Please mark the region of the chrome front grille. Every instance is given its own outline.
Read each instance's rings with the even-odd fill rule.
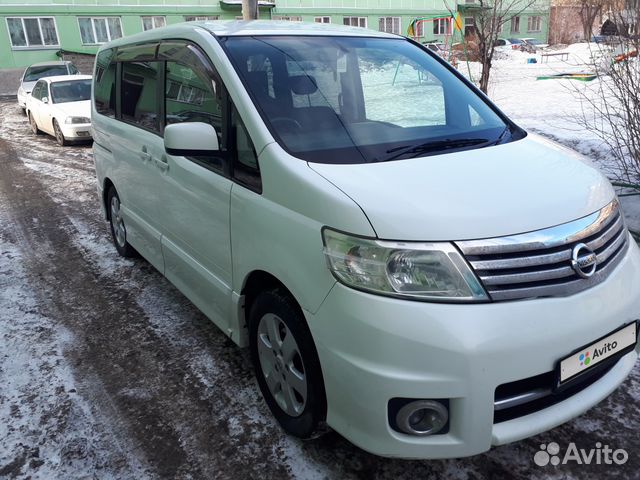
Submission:
[[[456,243],[480,279],[492,300],[497,301],[542,297],[566,296],[589,288],[601,282],[622,258],[629,242],[629,235],[625,227],[617,199],[599,211],[575,221],[546,229],[523,234],[482,240],[462,241]],[[572,264],[574,249],[579,244],[587,245],[585,251],[595,253],[596,262],[595,273],[588,278],[583,278]]]

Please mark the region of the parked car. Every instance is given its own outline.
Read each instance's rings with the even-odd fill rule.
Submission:
[[[47,77],[40,79],[35,85],[31,95],[27,98],[26,111],[32,131],[37,134],[43,131],[55,137],[57,142],[62,146],[74,141],[84,141],[91,140],[91,76],[83,75],[67,75],[61,76]]]
[[[18,105],[25,111],[26,107],[26,101],[34,86],[39,79],[45,77],[49,76],[72,75],[79,74],[78,70],[72,62],[68,61],[55,61],[51,62],[45,62],[33,64],[26,69],[22,77],[20,85],[17,94]]]
[[[498,38],[494,44],[494,48],[512,49],[513,47],[518,45],[523,42],[515,43],[515,42],[520,40],[518,39],[512,39]]]
[[[533,38],[523,38],[520,47],[520,51],[525,51],[529,53],[535,53],[539,50],[546,49],[549,45],[537,39]]]
[[[512,49],[519,49],[523,44],[524,43],[522,39],[516,38],[510,38],[506,41],[510,42],[508,44],[510,45]]]
[[[408,39],[386,33],[334,25],[258,22],[203,22],[169,26],[120,39],[100,47],[95,64],[92,110],[95,164],[101,203],[117,250],[122,256],[143,255],[239,346],[248,346],[262,396],[285,432],[307,438],[322,421],[368,452],[392,457],[435,458],[467,456],[537,434],[576,417],[608,396],[630,374],[638,355],[636,320],[640,311],[640,250],[626,229],[615,192],[606,177],[581,155],[520,128],[449,64]]]
[[[424,44],[424,45],[435,53],[441,57],[445,58],[448,54],[447,47],[445,43],[437,42],[428,42]]]

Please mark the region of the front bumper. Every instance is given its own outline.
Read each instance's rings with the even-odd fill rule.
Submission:
[[[66,139],[74,141],[79,140],[92,140],[91,123],[86,124],[61,124],[60,127]]]
[[[531,414],[494,424],[494,395],[499,385],[552,371],[557,360],[640,316],[640,249],[633,240],[622,261],[604,282],[590,289],[568,297],[469,305],[436,304],[401,300],[364,293],[336,284],[316,314],[306,313],[323,369],[328,404],[327,423],[362,449],[379,455],[409,458],[443,458],[468,456],[484,452],[492,446],[519,440],[552,428],[582,413],[606,397],[627,377],[638,355],[638,350],[628,353],[602,378],[566,400]],[[387,419],[388,401],[395,397],[422,399],[450,399],[450,427],[448,433],[426,437],[409,436],[392,430]]]
[[[18,104],[22,109],[26,108],[26,100],[30,93],[23,93],[19,91],[17,93],[17,98]]]

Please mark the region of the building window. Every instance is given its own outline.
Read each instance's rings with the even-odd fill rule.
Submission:
[[[34,47],[57,46],[59,45],[56,26],[54,18],[50,17],[9,17],[6,19],[11,41],[12,47]]]
[[[345,25],[364,28],[367,28],[367,17],[344,17],[343,20],[343,24]]]
[[[379,31],[389,33],[398,34],[399,36],[401,29],[401,17],[379,17]]]
[[[314,20],[315,23],[323,23],[330,24],[331,22],[331,17],[327,16],[323,16],[321,17],[315,17]]]
[[[78,21],[83,44],[99,44],[108,42],[115,39],[121,38],[123,35],[120,18],[118,17],[78,17]]]
[[[527,27],[527,31],[530,32],[540,32],[541,30],[541,22],[542,18],[539,16],[532,16],[528,17]]]
[[[302,22],[302,17],[300,16],[274,16],[273,15],[272,20],[288,21],[297,22]]]
[[[473,17],[465,17],[464,31],[465,37],[469,35],[473,35],[476,33],[475,26],[475,18]]]
[[[219,16],[215,15],[217,16],[186,16],[184,17],[186,22],[195,21],[209,21],[218,20]]]
[[[164,16],[142,16],[142,25],[144,31],[150,30],[156,28],[164,27],[166,24],[166,20]]]
[[[520,31],[520,18],[519,16],[515,16],[511,18],[511,32],[512,34],[521,32]]]
[[[438,18],[433,20],[433,31],[434,35],[451,35],[451,22],[449,18]]]
[[[424,31],[424,21],[417,21],[415,25],[415,33],[414,31],[415,37],[423,37],[425,36]]]

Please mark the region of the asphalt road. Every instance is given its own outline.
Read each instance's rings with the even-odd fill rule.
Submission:
[[[285,436],[271,417],[256,386],[247,353],[237,348],[144,260],[120,260],[110,242],[107,224],[102,220],[96,191],[91,149],[87,146],[58,147],[51,137],[31,135],[27,122],[13,102],[0,102],[0,478],[72,479],[77,478],[281,479],[292,478],[372,479],[473,478],[638,478],[640,380],[638,367],[613,395],[578,419],[529,440],[505,446],[472,458],[442,461],[406,461],[369,455],[330,430],[313,440],[301,441]],[[563,452],[571,442],[586,450],[597,447],[595,442],[628,452],[628,461],[622,465],[577,464],[537,466],[533,459],[541,444],[557,442]]]

